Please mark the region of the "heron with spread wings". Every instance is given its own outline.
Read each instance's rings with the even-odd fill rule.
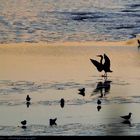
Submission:
[[[106,54],[102,55],[98,55],[96,56],[101,57],[100,62],[97,61],[93,59],[90,59],[91,61],[95,66],[99,72],[103,71],[106,73],[102,76],[107,77],[107,72],[112,72],[114,71],[110,70],[110,60]],[[104,62],[103,64],[103,60],[104,58]]]

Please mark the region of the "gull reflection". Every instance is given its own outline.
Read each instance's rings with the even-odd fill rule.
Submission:
[[[130,120],[125,120],[121,123],[126,124],[128,124],[131,128],[132,126]]]
[[[28,107],[32,104],[30,102],[26,102],[27,109],[28,108],[30,108]]]
[[[97,108],[98,111],[100,111],[101,107],[101,105],[98,105]]]

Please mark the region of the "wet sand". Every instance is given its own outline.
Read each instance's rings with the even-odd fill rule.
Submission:
[[[129,41],[105,43],[106,42],[82,43],[59,43],[55,44],[35,43],[5,44],[0,44],[0,63],[1,67],[0,72],[0,129],[0,135],[139,135],[140,119],[139,121],[140,115],[139,107],[140,99],[139,91],[140,75],[139,77],[140,69],[140,55],[136,38]],[[99,82],[105,82],[103,77],[100,76],[104,73],[99,73],[89,60],[91,58],[98,60],[100,59],[95,56],[98,54],[106,53],[111,58],[111,68],[114,73],[109,74],[108,81],[111,81],[107,90],[103,89],[97,90],[97,86]],[[132,111],[131,125],[122,123],[123,119],[119,117],[127,114]],[[49,119],[57,117],[57,126],[49,127]],[[20,127],[21,126],[20,121],[25,119],[27,120],[27,129],[25,130]],[[26,97],[28,93],[32,99],[31,104],[27,109],[26,102]],[[99,97],[102,102],[100,111],[97,110],[97,100]],[[85,87],[85,96],[80,95],[78,89]],[[65,105],[62,109],[59,102],[61,98],[65,98]],[[101,91],[104,95],[101,99]]]

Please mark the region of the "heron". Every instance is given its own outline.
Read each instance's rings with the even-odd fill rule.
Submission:
[[[97,57],[101,57],[100,62],[97,61],[93,59],[90,59],[92,63],[93,63],[99,72],[103,71],[106,73],[102,76],[105,77],[107,77],[107,72],[112,72],[114,71],[110,70],[110,59],[109,58],[105,53],[104,56],[102,55],[97,55]],[[104,57],[104,62],[103,64],[103,59]]]

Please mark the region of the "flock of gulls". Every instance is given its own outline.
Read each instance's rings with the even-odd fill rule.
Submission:
[[[49,124],[50,126],[57,125],[56,120],[58,119],[56,118],[52,119],[49,119]],[[30,104],[31,98],[28,94],[26,97],[26,101],[27,109],[31,103]],[[27,120],[23,120],[22,122],[21,120],[21,125],[23,126],[20,126],[24,129],[28,128],[27,127],[26,124],[27,126]],[[61,97],[60,104],[61,108],[63,108],[65,103],[65,100],[62,98]]]
[[[97,60],[91,59],[90,60],[95,67],[96,67],[99,72],[105,71],[103,72],[105,72],[103,76],[102,74],[102,77],[107,78],[107,73],[109,72],[113,72],[110,68],[110,61],[109,57],[106,54],[102,55],[98,55],[96,56],[101,58],[99,63]],[[132,113],[130,112],[129,114],[124,116],[119,116],[124,119],[124,122],[122,123],[131,124],[130,121]],[[57,119],[58,118],[51,119],[53,118],[49,119],[49,124],[50,126],[57,125],[56,121]],[[31,99],[31,98],[28,94],[26,98],[26,103],[27,107],[29,107]],[[20,126],[24,129],[26,129],[27,122],[28,121],[24,120],[20,122],[22,126]],[[77,94],[81,94],[79,95],[85,96],[85,88],[78,89],[79,93]],[[98,104],[97,108],[98,112],[101,108],[101,103],[102,103],[100,99],[97,100],[97,106]],[[60,104],[61,108],[63,108],[65,104],[65,100],[62,98],[61,97]],[[140,48],[140,41],[138,40],[137,39],[138,44],[138,48]],[[103,64],[103,60],[104,58],[104,62]],[[106,86],[105,83],[104,86]]]
[[[129,121],[131,117],[132,113],[128,113],[130,114],[123,116],[119,116],[124,119],[126,120],[122,123],[124,123],[130,124],[130,121]],[[51,119],[53,118],[49,119],[49,124],[50,126],[57,125],[56,121],[57,119],[58,118]],[[23,126],[20,126],[24,129],[28,128],[26,127],[27,123],[26,119],[25,121],[24,119],[22,122],[21,120],[21,125]],[[98,112],[101,108],[101,103],[102,103],[100,99],[98,99],[97,101],[98,107],[97,105]],[[60,104],[61,108],[63,108],[65,104],[65,100],[62,98],[61,97]],[[31,99],[29,95],[27,95],[26,100],[26,104],[30,104]],[[80,92],[78,93],[82,95],[85,94],[85,88],[79,89]],[[27,107],[29,107],[28,105]]]

